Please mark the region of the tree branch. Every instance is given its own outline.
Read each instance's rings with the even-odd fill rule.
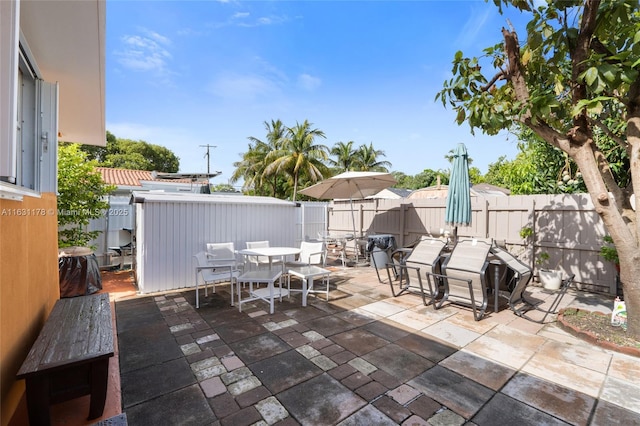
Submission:
[[[572,80],[574,84],[572,102],[574,106],[580,101],[587,97],[587,88],[583,83],[579,83],[579,77],[587,67],[587,61],[590,45],[597,22],[597,12],[600,4],[600,0],[585,0],[582,18],[576,44],[574,49],[570,49],[570,53],[572,62]],[[578,131],[589,133],[588,120],[586,110],[583,110],[582,113],[574,118],[574,124]]]
[[[618,144],[618,145],[626,150],[627,148],[627,144],[626,140],[621,137],[617,135],[605,124],[601,120],[593,118],[589,118],[589,121],[595,126],[596,126],[605,132],[605,134]]]
[[[488,91],[497,81],[507,79],[508,76],[504,70],[500,70],[488,83],[480,88],[482,92]]]
[[[502,31],[505,42],[505,52],[508,62],[508,70],[506,74],[509,80],[513,85],[516,99],[526,106],[529,102],[530,96],[521,67],[520,58],[520,48],[517,33],[502,27]],[[531,118],[531,111],[527,110],[521,118],[523,122],[526,120]]]

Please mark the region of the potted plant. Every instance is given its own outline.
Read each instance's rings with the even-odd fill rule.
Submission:
[[[548,264],[550,256],[548,252],[540,252],[536,260],[536,264],[539,266],[538,272],[539,280],[542,284],[545,289],[553,290],[557,290],[560,288],[562,280],[562,272],[557,269],[552,269],[548,267]]]

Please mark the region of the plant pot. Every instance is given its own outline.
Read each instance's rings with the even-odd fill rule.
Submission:
[[[562,280],[562,274],[560,270],[555,270],[539,269],[539,279],[545,289],[552,290],[557,290],[560,288]]]

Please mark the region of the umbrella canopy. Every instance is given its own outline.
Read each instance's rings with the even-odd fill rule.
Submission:
[[[324,180],[314,185],[299,191],[299,193],[311,197],[321,199],[362,199],[375,194],[397,183],[393,176],[389,173],[375,172],[360,172],[348,171]]]
[[[454,152],[454,158],[447,196],[445,214],[445,223],[455,226],[462,225],[467,225],[471,223],[471,204],[467,150],[464,144],[459,143]]]
[[[357,238],[356,231],[355,217],[353,205],[353,199],[362,199],[375,194],[397,183],[394,177],[390,173],[374,172],[360,172],[348,171],[324,180],[316,184],[302,190],[298,193],[311,197],[321,199],[349,199],[351,206],[351,212],[353,228],[353,237]],[[358,262],[358,255],[356,249],[356,265]]]

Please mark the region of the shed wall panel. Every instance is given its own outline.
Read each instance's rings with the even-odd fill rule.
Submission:
[[[234,242],[236,250],[245,249],[247,241],[268,240],[272,246],[299,246],[296,230],[291,224],[295,223],[299,210],[294,204],[256,204],[203,202],[147,201],[139,205],[136,237],[137,243],[137,278],[140,293],[151,293],[195,286],[195,262],[193,255],[206,249],[206,243],[215,242]]]

